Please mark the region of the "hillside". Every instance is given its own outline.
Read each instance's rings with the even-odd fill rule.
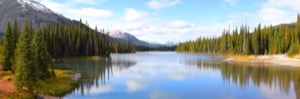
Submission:
[[[34,28],[35,28],[39,25],[44,26],[42,25],[49,24],[54,24],[58,23],[63,24],[68,24],[73,22],[77,22],[78,21],[73,21],[65,17],[54,12],[43,5],[39,3],[32,0],[1,0],[0,3],[0,34],[3,34],[5,30],[7,21],[14,22],[12,21],[16,18],[18,21],[18,26],[21,27],[23,23],[25,18],[26,18],[32,22],[33,29]]]

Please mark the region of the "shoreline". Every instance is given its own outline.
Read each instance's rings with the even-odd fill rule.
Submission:
[[[282,66],[299,67],[300,67],[300,59],[294,58],[287,57],[289,56],[285,54],[279,54],[275,55],[261,55],[253,56],[255,55],[245,56],[241,55],[225,56],[223,62],[236,63],[242,63],[259,64],[268,64]]]
[[[27,94],[30,98],[43,99],[61,99],[62,97],[63,96],[59,96],[49,95],[43,94],[39,92],[34,95],[35,94],[30,94],[24,91],[20,92],[16,90],[13,84],[14,80],[14,77],[12,73],[10,73],[6,72],[2,70],[2,66],[0,64],[0,71],[2,74],[2,76],[0,76],[0,98],[5,98],[5,97],[9,98],[9,97],[13,98],[14,97],[16,98],[18,97],[20,98],[19,94]],[[83,76],[79,73],[76,73],[68,74],[68,72],[60,70],[57,71],[62,72],[59,74],[56,73],[56,75],[59,77],[66,77],[76,82],[80,81],[78,80]],[[2,79],[6,76],[12,77],[11,78],[11,80],[6,80]],[[3,73],[9,73],[7,74],[3,75]],[[16,96],[14,95],[19,95],[17,96],[15,97]],[[66,94],[68,94],[67,92]]]
[[[38,99],[61,99],[64,97],[56,96],[42,94],[37,94],[35,97]],[[76,73],[74,74],[68,75],[69,79],[70,77],[71,79],[76,81],[77,83],[78,81],[82,76],[80,73]]]

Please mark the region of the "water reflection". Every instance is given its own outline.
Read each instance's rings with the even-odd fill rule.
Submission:
[[[128,68],[136,64],[136,63],[131,61],[113,60],[111,58],[107,58],[105,59],[96,60],[84,59],[69,60],[62,62],[57,62],[56,65],[57,68],[62,69],[71,70],[78,73],[82,74],[82,77],[79,82],[80,82],[79,87],[73,92],[75,93],[79,93],[79,91],[82,95],[87,94],[100,93],[104,92],[108,92],[112,90],[112,85],[108,85],[106,84],[114,74],[114,71],[120,71],[124,69]]]
[[[291,89],[295,91],[296,97],[298,99],[300,99],[300,68],[290,67],[270,66],[270,64],[247,64],[239,63],[241,64],[234,63],[230,63],[215,61],[204,61],[200,60],[196,62],[194,61],[190,61],[186,62],[187,64],[192,65],[196,65],[200,69],[210,69],[219,70],[221,73],[222,77],[224,81],[246,89],[251,84],[249,83],[253,84],[258,88],[262,88],[268,85],[268,89],[280,89],[278,90],[283,91],[287,94],[290,93]]]
[[[62,69],[69,69],[82,74],[83,76],[81,80],[80,87],[71,94],[64,97],[70,99],[83,98],[96,99],[100,98],[121,99],[125,98],[132,99],[174,99],[178,98],[189,99],[199,98],[210,99],[221,99],[225,98],[236,99],[263,99],[267,98],[272,99],[290,99],[295,98],[300,99],[300,68],[290,68],[274,67],[257,65],[224,63],[220,61],[220,57],[215,55],[185,54],[179,54],[172,52],[147,52],[149,53],[125,54],[113,55],[112,58],[97,60],[82,59],[80,60],[73,60],[62,62],[58,62],[56,66]]]

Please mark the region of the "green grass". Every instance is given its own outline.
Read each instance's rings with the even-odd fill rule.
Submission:
[[[69,77],[69,75],[71,75],[76,74],[72,71],[68,70],[60,70],[54,69],[55,77],[43,81],[43,80],[38,81],[36,89],[36,93],[41,93],[46,95],[57,96],[62,96],[71,92],[77,87],[77,81],[74,80]],[[52,71],[51,69],[50,71]]]
[[[74,80],[68,77],[60,76],[56,76],[56,77],[43,81],[38,81],[37,87],[36,90],[37,93],[41,93],[46,95],[57,96],[62,96],[73,91],[77,86],[77,82]]]

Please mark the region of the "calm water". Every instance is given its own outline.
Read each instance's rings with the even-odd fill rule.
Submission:
[[[80,73],[84,76],[80,81],[80,86],[73,92],[65,96],[66,99],[79,99],[83,98],[92,99],[196,99],[276,99],[300,99],[300,68],[284,68],[276,66],[266,66],[258,65],[250,66],[246,64],[234,64],[222,63],[218,61],[219,56],[213,55],[189,54],[180,54],[173,52],[142,52],[144,53],[128,54],[120,54],[112,55],[111,59],[94,60],[80,59],[56,63],[57,68],[73,70]]]

